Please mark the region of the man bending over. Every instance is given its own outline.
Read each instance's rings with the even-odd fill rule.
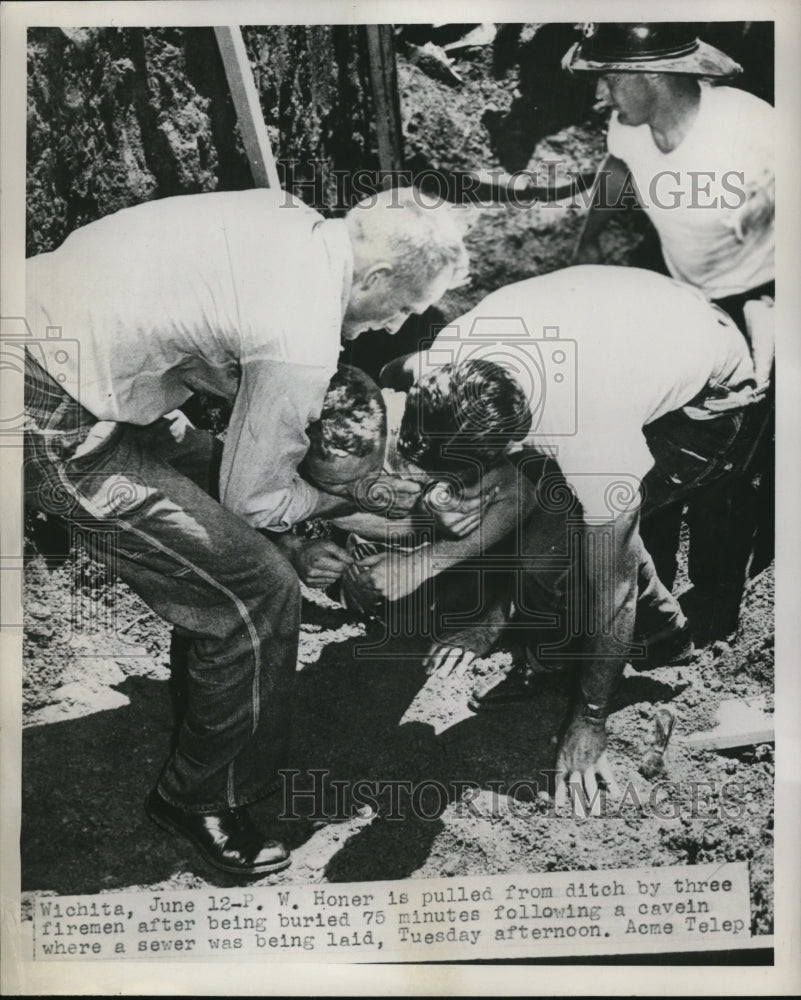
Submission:
[[[625,662],[635,656],[645,663],[670,662],[692,649],[687,622],[677,601],[660,582],[639,535],[639,518],[719,477],[739,474],[750,456],[760,405],[753,392],[754,372],[746,341],[732,320],[694,290],[650,271],[585,265],[537,277],[500,289],[441,332],[429,350],[405,361],[406,384],[418,377],[407,398],[397,450],[436,481],[470,474],[484,494],[500,490],[475,527],[460,505],[438,516],[442,529],[456,526],[462,538],[443,537],[414,553],[371,555],[350,571],[366,591],[394,601],[449,568],[484,555],[513,531],[519,532],[514,599],[518,612],[534,626],[551,628],[550,643],[528,643],[532,658],[496,690],[474,695],[473,706],[479,710],[537,694],[531,673],[557,665],[579,663],[579,694],[557,755],[557,795],[564,799],[567,781],[581,781],[592,799],[599,779],[611,785],[613,778],[606,755],[605,719]],[[476,491],[467,485],[465,505],[474,504]],[[454,657],[440,655],[438,662],[452,664]],[[509,454],[514,441],[523,453]]]

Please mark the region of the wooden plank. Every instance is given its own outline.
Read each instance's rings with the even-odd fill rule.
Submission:
[[[221,26],[214,28],[224,67],[255,186],[280,188],[280,182],[275,161],[266,128],[250,63],[239,26]]]
[[[705,749],[720,750],[775,742],[775,732],[772,714],[765,712],[763,699],[758,698],[751,700],[734,699],[721,702],[718,708],[716,728],[708,731],[694,733],[684,738],[685,744],[695,749]]]
[[[382,171],[395,173],[403,170],[403,141],[392,25],[367,25],[366,32],[378,145],[379,164]],[[392,179],[386,176],[383,187],[391,187]]]
[[[730,732],[714,730],[707,732],[694,734],[686,739],[686,743],[694,749],[705,749],[720,750],[751,746],[775,742],[775,730],[773,726],[766,726],[759,728]]]

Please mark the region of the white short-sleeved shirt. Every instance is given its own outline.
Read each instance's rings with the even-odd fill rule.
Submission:
[[[430,348],[419,357],[422,370],[474,358],[488,358],[509,369],[530,400],[533,424],[525,443],[554,456],[581,501],[587,520],[610,520],[636,498],[640,482],[654,464],[642,430],[647,424],[693,400],[710,383],[731,387],[755,378],[746,340],[731,319],[695,289],[653,272],[635,268],[592,265],[573,267],[509,285],[487,296],[479,305],[442,330]]]
[[[221,498],[226,505],[255,526],[281,530],[302,519],[315,507],[317,493],[295,471],[308,447],[305,427],[319,417],[327,385],[338,364],[342,320],[352,281],[352,251],[344,222],[324,218],[283,191],[263,189],[173,197],[128,208],[74,231],[57,250],[27,261],[27,317],[38,346],[36,357],[97,420],[147,424],[179,406],[196,390],[236,398],[221,466]]]
[[[709,299],[719,299],[755,288],[774,279],[775,226],[771,215],[768,224],[741,233],[741,225],[756,201],[766,201],[772,210],[774,170],[774,109],[766,102],[742,90],[728,87],[713,87],[703,84],[697,116],[681,143],[672,151],[663,154],[656,145],[649,125],[627,126],[619,122],[617,112],[612,113],[607,138],[608,152],[626,163],[634,180],[637,196],[658,232],[666,264],[674,277],[702,289]]]

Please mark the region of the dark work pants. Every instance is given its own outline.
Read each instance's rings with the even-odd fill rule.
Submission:
[[[754,460],[763,442],[772,410],[766,402],[706,421],[694,421],[678,410],[645,428],[646,437],[657,463],[644,480],[644,497],[640,533],[663,583],[671,590],[675,581],[680,530],[685,506],[690,538],[688,574],[694,586],[692,613],[694,631],[700,641],[722,636],[735,629],[754,537],[757,495],[753,480]]]
[[[688,574],[693,587],[691,612],[694,632],[699,642],[722,638],[736,629],[747,574],[755,575],[772,561],[774,554],[775,526],[775,408],[772,387],[758,415],[749,415],[752,448],[736,474],[725,475],[672,504],[661,503],[644,509],[641,534],[662,580],[669,589],[674,585],[682,520],[686,519],[690,535]],[[744,308],[746,302],[767,295],[775,298],[775,282],[770,282],[746,292],[716,300],[716,304],[731,316],[747,338]],[[657,235],[653,231],[644,241],[633,264],[667,274]]]
[[[749,571],[752,577],[768,566],[774,557],[775,551],[775,385],[772,377],[766,400],[766,412],[765,423],[752,462],[751,470],[758,479],[758,484],[752,492],[750,509],[751,525],[745,525],[745,531],[753,536],[752,555]],[[770,282],[744,293],[718,300],[716,304],[729,313],[743,332],[747,335],[744,313],[744,306],[747,301],[767,296],[775,298],[775,282]]]
[[[108,539],[102,550],[110,568],[183,638],[186,655],[186,707],[175,746],[157,785],[163,797],[175,805],[202,814],[247,804],[272,791],[287,760],[300,619],[299,583],[294,570],[274,545],[214,499],[219,444],[208,433],[192,430],[179,443],[164,420],[145,428],[119,424],[101,446],[78,458],[74,452],[94,419],[31,361],[26,369],[26,503]]]

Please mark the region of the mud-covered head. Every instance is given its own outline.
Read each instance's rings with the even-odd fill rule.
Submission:
[[[362,370],[351,366],[341,365],[330,382],[324,400],[320,419],[307,428],[310,445],[302,470],[305,476],[321,490],[338,495],[351,495],[356,485],[365,477],[379,471],[382,467],[386,440],[386,413],[383,399],[376,383]]]
[[[352,247],[354,264],[352,285],[343,325],[343,337],[352,339],[368,329],[384,329],[394,334],[411,314],[420,314],[440,299],[448,289],[464,282],[468,274],[469,260],[453,207],[414,188],[409,187],[383,191],[360,202],[349,211],[345,220]]]
[[[530,429],[532,420],[529,404],[520,385],[503,367],[483,358],[457,363],[449,363],[422,375],[412,386],[407,397],[398,443],[398,450],[403,457],[428,473],[477,474],[497,464],[506,453],[510,443],[523,440]]]

